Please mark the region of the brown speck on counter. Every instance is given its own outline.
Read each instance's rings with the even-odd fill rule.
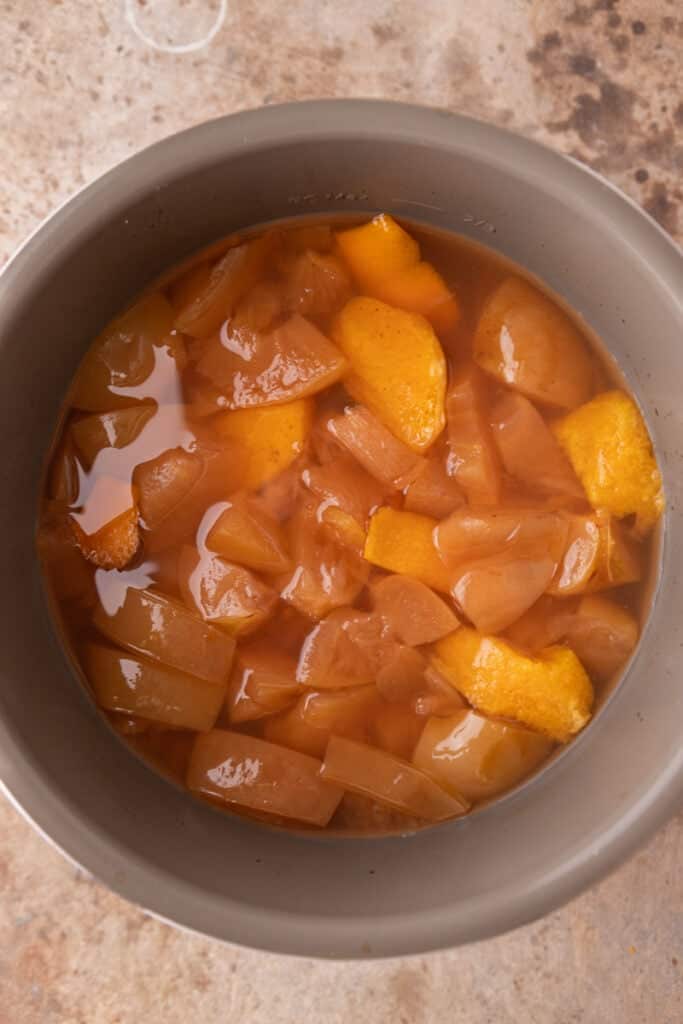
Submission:
[[[274,0],[229,0],[226,23],[209,46],[185,55],[160,52],[139,41],[123,16],[125,0],[72,0],[68,3],[4,0],[0,7],[3,145],[0,151],[0,265],[40,221],[78,187],[137,150],[196,122],[262,103],[334,95],[393,97],[457,110],[519,131],[586,162],[644,205],[675,238],[682,241],[683,19],[680,0],[486,0],[404,0],[400,3],[278,3]],[[682,814],[616,873],[548,917],[509,934],[458,950],[399,962],[331,963],[261,954],[175,930],[125,902],[73,868],[32,830],[8,802],[0,801],[0,1022],[6,1024],[233,1024],[348,1024],[362,1019],[375,1024],[595,1024],[679,1024],[682,1018]],[[218,0],[165,0],[141,6],[147,27],[170,28],[173,12],[218,10]],[[637,958],[625,954],[624,934],[638,952]]]

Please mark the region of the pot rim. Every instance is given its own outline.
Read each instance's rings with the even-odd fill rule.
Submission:
[[[0,291],[11,308],[15,288],[26,289],[20,283],[25,269],[57,235],[67,236],[76,217],[102,199],[114,212],[164,181],[166,168],[188,171],[242,153],[305,140],[347,137],[410,141],[436,148],[450,148],[456,135],[459,148],[509,171],[513,160],[524,159],[526,176],[535,175],[544,189],[590,208],[598,221],[619,211],[622,231],[674,298],[680,293],[682,253],[662,228],[615,186],[581,163],[510,131],[448,111],[390,101],[329,99],[275,105],[224,116],[181,131],[138,152],[79,190],[48,216],[19,247],[0,275]],[[462,920],[475,912],[466,899],[459,903],[459,913],[445,922],[443,912],[428,910],[381,918],[356,916],[334,921],[335,938],[331,941],[329,920],[254,907],[238,909],[228,923],[207,906],[207,894],[135,855],[92,824],[63,792],[56,792],[27,752],[13,737],[5,721],[0,719],[0,779],[11,802],[35,828],[70,860],[158,918],[206,934],[266,950],[306,955],[319,946],[318,955],[339,958],[406,955],[445,948],[464,940]],[[567,851],[559,866],[524,885],[511,885],[476,901],[476,925],[467,927],[470,942],[515,928],[559,906],[619,865],[681,806],[683,795],[683,745],[648,790],[607,827],[599,840]],[[359,933],[367,939],[360,955],[357,951]]]

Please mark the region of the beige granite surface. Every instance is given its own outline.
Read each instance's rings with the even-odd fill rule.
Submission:
[[[450,107],[516,129],[589,163],[627,191],[680,241],[683,167],[683,4],[674,0],[291,0],[0,0],[0,265],[29,231],[74,189],[146,144],[200,120],[261,103],[331,95],[384,96]],[[160,924],[84,877],[39,838],[7,803],[0,803],[0,1024],[219,1024],[270,1024],[370,1022],[400,1024],[574,1024],[679,1024],[683,1019],[683,817],[671,823],[643,851],[602,884],[544,920],[504,937],[457,951],[399,962],[338,964],[294,960],[227,947]]]

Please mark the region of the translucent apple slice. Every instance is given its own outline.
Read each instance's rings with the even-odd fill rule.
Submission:
[[[89,643],[82,653],[83,666],[98,702],[103,708],[176,727],[204,731],[212,728],[224,701],[225,689],[210,682],[206,682],[188,674],[108,646]]]
[[[296,678],[296,660],[283,652],[262,647],[258,642],[239,647],[235,659],[226,704],[231,723],[237,723],[261,718],[282,710],[290,705],[301,693],[301,687]]]
[[[108,609],[101,605],[95,610],[92,623],[108,638],[134,652],[144,655],[178,670],[216,684],[226,684],[229,674],[235,645],[233,639],[220,630],[206,623],[178,602],[151,591],[128,588],[121,604]]]
[[[399,439],[395,437],[387,427],[363,405],[348,406],[343,414],[330,418],[327,423],[327,430],[360,464],[366,471],[383,485],[393,490],[402,490],[418,476],[424,460]]]
[[[341,799],[342,789],[322,778],[318,760],[258,738],[222,730],[214,730],[197,738],[191,755],[187,778],[188,788],[197,793],[237,805],[322,827],[328,823]]]
[[[473,801],[491,797],[508,789],[530,774],[551,752],[553,745],[546,737],[513,723],[494,720],[468,709],[448,718],[432,718],[426,724],[413,755],[413,763],[424,772],[433,777],[449,791]]]
[[[372,584],[371,589],[374,611],[385,620],[392,632],[405,644],[413,646],[434,642],[458,627],[459,621],[453,611],[443,599],[435,594],[433,590],[420,581],[405,575],[395,574],[386,577]]]
[[[207,536],[206,547],[227,559],[256,571],[275,574],[285,572],[292,566],[288,552],[286,536],[280,524],[264,512],[258,502],[241,493],[232,496]]]
[[[349,739],[332,736],[328,744],[321,772],[322,778],[343,787],[371,797],[407,813],[429,821],[441,821],[467,812],[468,806],[465,800],[446,792],[425,774],[403,761],[383,751]]]
[[[187,606],[208,622],[220,627],[235,636],[245,636],[259,629],[272,616],[278,601],[277,593],[250,570],[208,552],[200,553],[196,548],[186,545],[180,551],[178,562],[178,580],[180,592]]]
[[[339,380],[346,371],[347,363],[339,349],[312,323],[297,313],[267,333],[228,323],[221,333],[207,343],[196,366],[197,373],[223,396],[223,407],[229,409],[276,405],[319,392]]]
[[[350,687],[373,682],[388,653],[393,651],[395,644],[387,627],[378,616],[348,608],[340,608],[330,613],[315,626],[302,645],[297,671],[297,678],[301,684],[318,688],[331,689]]]

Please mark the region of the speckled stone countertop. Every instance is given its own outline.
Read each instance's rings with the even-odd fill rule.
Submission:
[[[0,265],[43,217],[78,187],[143,146],[198,121],[261,103],[324,96],[386,96],[451,108],[515,129],[586,162],[625,190],[680,241],[683,169],[683,10],[680,0],[348,0],[299,0],[290,4],[258,0],[0,0]],[[350,964],[297,961],[225,946],[166,927],[111,894],[63,860],[4,802],[0,801],[0,1024],[172,1024],[234,1022],[242,1024],[344,1024],[358,1020],[396,1024],[579,1024],[680,1024],[683,1018],[683,818],[673,821],[639,854],[606,881],[547,919],[497,939],[448,953],[395,962]]]

